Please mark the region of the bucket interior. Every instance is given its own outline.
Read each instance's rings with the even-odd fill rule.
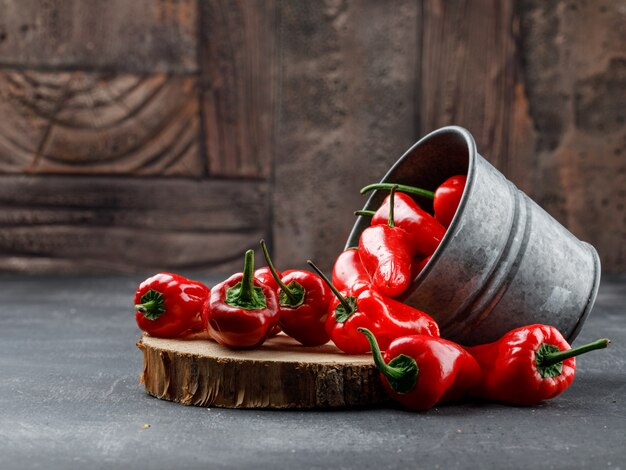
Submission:
[[[447,127],[431,133],[412,146],[390,169],[380,182],[410,185],[433,191],[446,180],[454,175],[467,174],[470,166],[470,157],[475,151],[475,145],[473,139],[466,130],[458,127]],[[347,242],[346,247],[357,246],[360,234],[369,224],[369,218],[358,217]],[[380,190],[373,192],[363,209],[368,210],[377,210],[389,192]],[[414,195],[409,195],[425,210],[432,214],[432,200]]]

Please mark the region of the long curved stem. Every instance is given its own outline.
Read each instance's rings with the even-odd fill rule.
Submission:
[[[340,302],[344,308],[347,313],[353,311],[353,307],[350,305],[346,299],[332,283],[328,278],[311,260],[307,260],[307,262],[316,272],[328,286]]]
[[[541,361],[541,367],[547,367],[563,361],[569,358],[583,354],[593,350],[607,348],[610,343],[610,339],[604,338],[593,342],[566,350],[544,355]]]
[[[434,199],[434,192],[420,188],[415,187],[401,184],[397,184],[397,190],[400,192],[418,195],[430,199]],[[374,183],[376,184],[371,184],[364,187],[360,190],[360,194],[365,194],[370,191],[375,190],[389,190],[396,184],[390,183]]]
[[[281,289],[285,294],[290,301],[296,303],[299,299],[293,293],[289,288],[280,278],[271,260],[265,241],[261,239],[260,243],[262,250],[264,256],[272,276]]]

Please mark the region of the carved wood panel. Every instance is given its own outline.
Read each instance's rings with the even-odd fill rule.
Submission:
[[[0,122],[0,172],[30,173],[119,174],[201,177],[206,171],[199,152],[199,122],[196,77],[157,75],[142,76],[129,74],[108,75],[97,72],[56,72],[0,71],[0,114],[4,117]]]

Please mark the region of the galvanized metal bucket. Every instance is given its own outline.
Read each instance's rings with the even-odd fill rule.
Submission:
[[[443,336],[466,345],[480,344],[496,340],[506,332],[520,326],[536,323],[554,325],[570,342],[576,337],[595,301],[600,280],[600,261],[596,250],[589,244],[579,240],[509,181],[477,152],[475,141],[469,132],[461,127],[451,126],[434,131],[413,145],[392,167],[381,181],[411,185],[433,190],[446,179],[456,174],[467,174],[466,188],[456,214],[443,240],[429,262],[400,300],[431,314],[439,323]],[[369,218],[358,217],[345,247],[355,246],[363,229],[369,225]],[[375,191],[363,209],[376,210],[386,195],[386,191]],[[418,200],[422,207],[430,205],[430,201]]]

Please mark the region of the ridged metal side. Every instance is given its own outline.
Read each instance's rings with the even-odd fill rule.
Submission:
[[[477,153],[473,139],[467,130],[457,127],[447,127],[431,133],[408,150],[389,171],[382,181],[403,183],[433,189],[454,174],[467,173],[468,181],[458,211],[438,249],[428,264],[401,300],[433,315],[439,322],[443,335],[464,344],[478,344],[495,340],[512,328],[533,323],[554,324],[570,341],[574,339],[593,304],[599,283],[599,259],[593,247],[577,239]],[[359,217],[346,246],[357,244],[359,234],[369,221]],[[386,194],[381,192],[370,196],[365,209],[377,208]],[[418,200],[423,206],[428,201]]]

